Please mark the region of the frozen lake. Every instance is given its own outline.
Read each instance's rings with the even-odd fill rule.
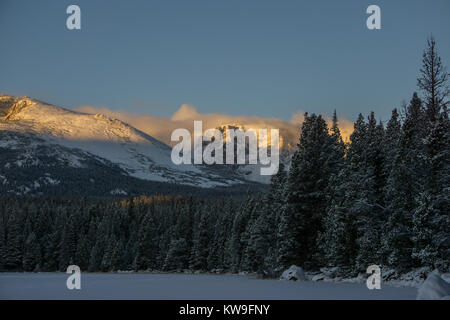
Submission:
[[[151,274],[133,274],[129,273],[115,274],[101,274],[91,273],[81,274],[81,290],[67,290],[66,281],[69,275],[64,273],[0,273],[0,299],[232,299],[236,300],[245,299],[373,299],[415,299],[417,290],[413,288],[399,288],[382,285],[381,290],[368,290],[365,285],[345,283],[315,282],[292,282],[276,280],[259,280],[237,275]]]

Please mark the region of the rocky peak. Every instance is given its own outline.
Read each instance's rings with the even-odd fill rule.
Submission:
[[[3,100],[3,104],[5,107],[3,111],[6,111],[4,115],[3,116],[3,120],[7,121],[8,120],[14,120],[15,115],[19,113],[25,108],[35,103],[36,102],[32,99],[26,96],[21,98],[10,96],[1,96],[5,98],[2,100],[0,98],[0,104]]]
[[[12,106],[19,100],[17,97],[6,95],[1,95],[0,93],[0,118],[2,118],[6,116]]]

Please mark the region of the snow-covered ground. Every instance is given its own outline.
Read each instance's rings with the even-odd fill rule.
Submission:
[[[419,288],[424,282],[427,277],[433,270],[428,267],[422,267],[414,269],[406,273],[399,273],[392,269],[382,266],[381,265],[382,283],[387,285],[397,287],[408,287]],[[321,268],[319,272],[307,272],[305,275],[307,280],[326,282],[349,283],[354,283],[365,284],[367,279],[368,274],[361,273],[357,276],[345,276],[341,269],[335,267],[329,268]],[[442,277],[446,277],[445,273]]]
[[[381,290],[369,290],[364,284],[303,281],[263,280],[249,278],[245,276],[231,275],[185,274],[151,274],[117,273],[102,274],[88,273],[81,275],[81,290],[67,290],[66,281],[69,275],[64,273],[0,273],[0,299],[239,299],[284,299],[288,300],[303,299],[416,299],[417,290],[413,288],[399,288],[383,285]]]

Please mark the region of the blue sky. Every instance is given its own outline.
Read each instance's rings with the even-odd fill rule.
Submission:
[[[438,42],[439,50],[445,64],[450,65],[450,0],[418,1],[378,0],[312,1],[239,0],[93,1],[43,1],[1,0],[0,5],[0,93],[27,95],[58,105],[69,107],[87,105],[169,117],[184,103],[194,104],[201,113],[220,112],[235,115],[250,115],[288,119],[298,110],[330,114],[336,107],[339,113],[353,120],[359,112],[373,110],[383,119],[388,118],[392,108],[409,99],[416,87],[416,80],[427,35],[433,34]],[[74,3],[81,7],[82,31],[66,30],[66,7]],[[381,6],[382,30],[371,31],[366,28],[366,9],[371,3]]]

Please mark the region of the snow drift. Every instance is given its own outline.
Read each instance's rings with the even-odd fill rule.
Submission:
[[[282,280],[286,280],[297,281],[297,280],[302,281],[306,280],[305,273],[304,275],[304,270],[300,267],[293,265],[291,267],[283,272],[280,279]]]
[[[438,270],[431,272],[425,281],[422,285],[418,290],[417,296],[417,300],[437,300],[445,298],[445,300],[448,300],[450,295],[450,283],[446,282],[441,276]]]

